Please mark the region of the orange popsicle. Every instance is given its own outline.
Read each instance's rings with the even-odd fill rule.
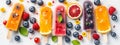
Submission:
[[[109,16],[107,8],[104,6],[97,6],[95,9],[94,14],[95,12],[95,16],[96,20],[95,18],[96,24],[95,22],[97,30],[97,31],[101,33],[106,33],[110,31],[111,27],[109,18],[108,14]]]
[[[13,5],[13,9],[11,13],[7,23],[6,26],[9,30],[16,31],[17,31],[17,30],[19,27],[19,25],[21,21],[22,14],[24,10],[24,8],[23,4],[18,3],[15,3],[14,7]]]
[[[40,14],[40,33],[43,35],[47,35],[51,33],[52,29],[52,9],[48,7],[41,7]]]

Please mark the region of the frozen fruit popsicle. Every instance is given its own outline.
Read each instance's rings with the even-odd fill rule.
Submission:
[[[98,32],[104,34],[102,35],[106,37],[104,37],[105,42],[107,42],[107,33],[110,32],[111,28],[109,17],[108,14],[109,16],[108,11],[106,7],[101,5],[102,6],[97,6],[94,11],[95,15],[95,24]]]
[[[11,35],[11,31],[17,31],[17,30],[19,27],[21,21],[23,10],[24,12],[24,8],[23,4],[19,3],[15,3],[13,7],[12,12],[11,11],[10,16],[6,25],[6,26],[9,30],[7,38],[9,39]]]
[[[41,9],[40,14],[41,12],[40,17],[40,33],[43,35],[47,35],[51,33],[52,29],[52,9],[46,6],[47,7],[41,7]]]
[[[7,28],[13,31],[17,31],[17,30],[19,27],[19,25],[21,21],[22,14],[24,10],[24,8],[23,4],[18,3],[17,2],[14,6],[9,18],[7,23],[6,26]]]
[[[51,33],[52,29],[52,9],[50,7],[44,6],[42,8],[41,6],[40,13],[40,32],[44,37],[45,35],[44,39],[45,38],[44,42],[45,42],[46,45],[48,40],[47,39],[49,38],[47,38],[50,33]]]
[[[58,38],[60,39],[58,39],[59,45],[62,45],[62,36],[65,36],[66,34],[66,13],[65,8],[62,4],[57,6],[56,5],[55,11],[54,18],[55,16],[54,22],[55,26],[54,24],[54,33],[53,31],[54,35],[59,36]]]
[[[94,19],[93,6],[92,2],[88,1],[85,1],[83,5],[84,7],[84,14],[83,12],[84,16],[84,29],[87,31],[88,35],[88,39],[92,38],[91,37],[91,31],[94,30]]]

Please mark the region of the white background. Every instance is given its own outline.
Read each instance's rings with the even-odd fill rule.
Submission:
[[[38,45],[34,43],[34,38],[35,37],[39,37],[42,39],[40,40],[44,39],[44,37],[42,37],[40,33],[36,32],[34,35],[34,36],[32,36],[33,39],[32,40],[28,39],[30,38],[30,34],[29,33],[28,37],[25,37],[21,35],[18,33],[13,33],[12,38],[11,40],[7,40],[6,36],[7,36],[8,29],[6,29],[6,28],[3,24],[2,22],[5,20],[8,20],[8,18],[12,9],[12,7],[15,2],[19,2],[19,0],[12,0],[12,5],[10,6],[6,5],[5,1],[7,0],[0,0],[0,7],[5,7],[6,8],[6,12],[5,13],[1,13],[0,11],[0,45]],[[114,38],[109,35],[111,34],[108,34],[108,44],[105,44],[103,38],[101,34],[100,35],[100,41],[101,41],[100,45],[119,45],[120,43],[120,34],[119,36],[120,32],[120,1],[118,0],[101,0],[102,5],[105,5],[108,9],[111,5],[112,6],[116,7],[117,11],[116,16],[117,14],[118,20],[118,22],[112,21],[110,17],[112,30],[116,32],[117,33],[117,37],[119,38]],[[24,4],[25,8],[26,9],[24,10],[30,14],[30,17],[36,17],[37,19],[38,24],[39,22],[39,15],[34,14],[29,12],[29,7],[31,6],[35,6],[36,10],[37,8],[36,12],[39,12],[40,6],[39,6],[36,4],[31,3],[29,0],[24,0],[23,4]],[[94,43],[92,39],[91,41],[87,40],[86,36],[83,40],[84,41],[80,41],[81,45],[94,45]],[[21,42],[17,42],[14,40],[14,36],[16,35],[20,35],[21,39]],[[84,31],[83,26],[83,18],[82,16],[80,23],[82,24],[80,24],[82,28],[81,30],[83,30],[78,33],[81,34],[82,31]],[[52,45],[56,45],[58,44],[51,41],[51,37],[49,37],[49,39],[48,43],[50,43]],[[83,8],[82,4],[83,6],[83,2],[86,0],[79,0],[78,4],[79,3]],[[70,18],[66,18],[68,19],[68,22],[73,22],[71,23],[75,24],[75,20],[71,20]],[[63,41],[64,45],[72,45],[72,43],[68,43],[64,42],[64,38]],[[44,3],[47,4],[47,2],[53,1],[51,0],[44,0]],[[72,40],[76,39],[72,36],[70,36],[71,40]],[[75,29],[72,29],[71,33],[72,31],[72,33],[75,32]],[[56,0],[54,5],[58,3],[60,3]],[[74,2],[76,0],[69,0],[70,2]],[[115,28],[113,28],[113,25],[115,25]],[[43,45],[42,43],[43,43],[45,42],[41,41],[41,43]],[[92,1],[93,4],[93,0],[89,0]],[[29,1],[29,3],[26,2]],[[30,27],[32,27],[31,24]]]

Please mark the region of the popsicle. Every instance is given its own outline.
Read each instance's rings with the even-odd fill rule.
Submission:
[[[16,31],[17,31],[17,30],[19,27],[19,25],[21,21],[22,14],[24,10],[24,8],[23,4],[18,3],[17,2],[14,6],[9,18],[7,23],[6,26],[9,30]]]
[[[54,33],[53,31],[54,35],[58,36],[58,40],[59,44],[57,45],[62,45],[62,36],[65,36],[66,34],[66,13],[64,5],[60,4],[62,5],[58,5],[55,7],[55,11],[54,18],[55,16],[54,23]]]
[[[107,33],[110,32],[111,28],[109,17],[108,11],[106,7],[101,5],[99,6],[97,6],[94,11],[95,15],[95,24],[98,32],[103,34],[104,37],[105,35],[105,39],[104,39],[107,43]]]
[[[94,30],[94,16],[93,9],[93,5],[91,1],[85,1],[83,5],[84,7],[84,14],[83,12],[84,16],[84,28],[87,32],[89,41],[91,38],[91,31]]]
[[[50,7],[44,6],[42,8],[41,6],[40,13],[40,33],[44,36],[46,36],[44,38],[46,39],[44,40],[46,45],[47,43],[48,35],[51,33],[52,29],[52,9]]]
[[[9,29],[7,38],[10,39],[11,33],[11,31],[17,31],[21,22],[22,14],[24,10],[24,8],[23,4],[19,3],[15,3],[13,7],[12,12],[11,11],[10,16],[6,25],[6,29],[7,27]]]

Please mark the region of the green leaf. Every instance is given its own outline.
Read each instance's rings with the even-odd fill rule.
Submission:
[[[77,40],[73,40],[72,43],[74,45],[80,45],[80,42]]]
[[[58,20],[61,24],[62,20],[62,15],[58,15]]]
[[[52,40],[53,42],[57,42],[58,38],[57,36],[52,36]]]
[[[24,36],[28,36],[28,33],[27,28],[23,27],[20,27],[19,30],[20,34]]]

